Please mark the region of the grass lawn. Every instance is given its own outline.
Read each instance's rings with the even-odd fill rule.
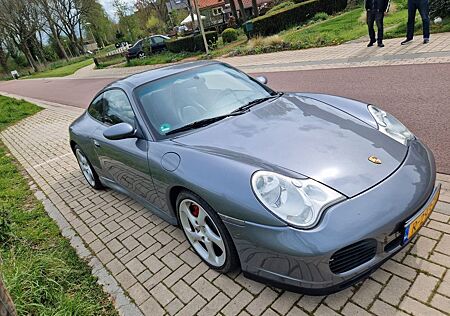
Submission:
[[[73,63],[70,63],[60,67],[49,70],[44,71],[42,72],[38,72],[26,77],[23,78],[27,79],[34,78],[58,77],[62,77],[70,75],[76,72],[76,71],[93,63],[93,60],[94,59],[90,58],[88,59]]]
[[[108,298],[91,274],[89,266],[79,258],[67,239],[60,234],[58,226],[47,214],[42,205],[34,196],[28,187],[27,180],[22,176],[24,172],[8,151],[4,144],[0,143],[0,272],[16,306],[19,315],[118,315]],[[38,112],[40,108],[27,102],[0,96],[0,130],[28,116]]]

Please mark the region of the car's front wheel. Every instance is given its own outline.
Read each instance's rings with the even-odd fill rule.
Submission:
[[[181,227],[189,242],[201,259],[211,268],[224,273],[234,270],[239,264],[236,250],[229,234],[220,218],[214,210],[202,199],[196,195],[188,191],[182,191],[177,198],[177,213]]]
[[[138,58],[142,59],[145,58],[145,53],[144,52],[140,52],[138,55]]]
[[[74,149],[77,160],[84,177],[90,186],[95,189],[102,189],[103,187],[96,172],[95,171],[92,166],[88,159],[84,153],[78,145],[76,145]]]

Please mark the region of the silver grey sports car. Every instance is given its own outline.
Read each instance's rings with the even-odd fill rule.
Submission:
[[[392,115],[372,105],[340,97],[320,94],[276,92],[269,88],[264,77],[253,78],[228,65],[213,61],[187,63],[144,72],[114,82],[99,92],[85,113],[70,126],[70,143],[86,181],[94,188],[108,187],[127,194],[170,223],[181,227],[195,252],[210,267],[224,273],[239,267],[248,277],[291,290],[321,295],[338,291],[366,277],[406,245],[414,236],[430,215],[439,197],[440,185],[435,183],[436,174],[433,153]]]

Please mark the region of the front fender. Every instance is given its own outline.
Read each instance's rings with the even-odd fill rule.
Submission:
[[[359,101],[338,96],[324,94],[312,93],[293,93],[296,95],[302,97],[307,97],[327,104],[348,114],[366,123],[374,128],[378,128],[377,124],[373,117],[368,110],[368,104],[363,102]]]

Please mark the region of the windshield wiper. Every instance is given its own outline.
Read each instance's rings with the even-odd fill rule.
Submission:
[[[193,122],[184,126],[174,129],[164,134],[167,135],[165,136],[169,135],[184,131],[195,129],[206,126],[223,119],[231,116],[235,116],[243,114],[247,112],[247,110],[243,110],[239,111],[234,111],[231,113],[226,114],[214,117],[208,118]]]
[[[255,99],[238,108],[231,113],[233,113],[243,111],[245,111],[256,105],[268,100],[279,97],[280,96],[284,94],[281,92],[274,92],[276,93],[272,94],[269,96],[261,98]]]

